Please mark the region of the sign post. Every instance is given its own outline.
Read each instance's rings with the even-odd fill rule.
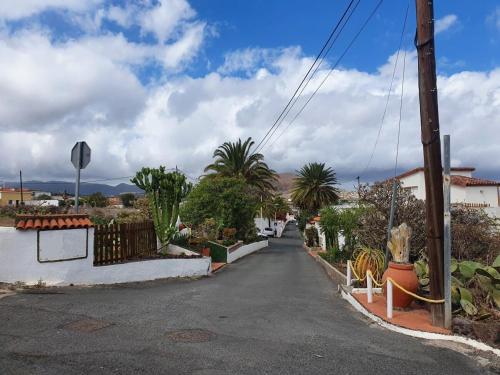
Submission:
[[[79,211],[79,199],[80,177],[80,170],[85,168],[89,164],[91,156],[91,150],[89,146],[83,141],[76,143],[72,149],[71,154],[71,161],[74,166],[76,170],[75,195],[75,205],[76,213],[80,212]]]
[[[450,201],[450,186],[451,182],[450,171],[450,135],[444,135],[444,174],[443,178],[444,210],[444,296],[445,300],[444,311],[444,324],[445,328],[450,329],[452,324],[451,297],[451,224]]]

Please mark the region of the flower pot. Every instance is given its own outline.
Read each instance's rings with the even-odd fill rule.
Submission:
[[[419,283],[416,273],[415,273],[413,264],[409,263],[399,263],[389,262],[389,266],[382,276],[383,283],[389,277],[408,291],[415,293],[417,291]],[[393,306],[396,308],[405,308],[410,305],[414,298],[402,291],[393,284]],[[384,284],[383,290],[384,296],[387,296],[387,284]]]
[[[210,255],[210,248],[202,248],[201,253],[204,256],[209,257]]]

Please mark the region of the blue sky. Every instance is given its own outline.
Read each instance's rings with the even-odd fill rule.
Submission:
[[[225,141],[249,137],[260,140],[293,92],[349,1],[261,0],[48,0],[26,1],[7,0],[0,3],[0,104],[0,157],[7,162],[0,165],[0,180],[15,176],[21,168],[27,177],[43,179],[71,178],[73,171],[65,156],[75,141],[85,139],[93,149],[93,161],[85,173],[89,179],[131,175],[143,165],[176,165],[197,176],[210,161],[213,149]],[[377,134],[407,5],[407,1],[385,0],[356,43],[301,115],[264,153],[269,164],[279,171],[293,171],[308,161],[325,161],[336,169],[341,179],[350,180],[362,171],[368,160]],[[435,1],[437,63],[442,131],[452,135],[453,162],[457,165],[476,166],[478,176],[499,178],[500,162],[498,158],[500,99],[500,4],[493,0],[475,1]],[[407,52],[399,170],[412,168],[422,163],[419,139],[418,93],[414,43],[415,3],[411,0],[403,47]],[[399,96],[402,76],[400,59],[386,119],[365,178],[370,180],[389,177],[394,164]],[[291,117],[324,77],[378,1],[362,0],[337,43],[292,112]]]

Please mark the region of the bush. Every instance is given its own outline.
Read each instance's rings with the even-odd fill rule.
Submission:
[[[216,177],[205,177],[193,189],[181,207],[181,217],[183,222],[193,225],[196,231],[201,231],[200,226],[207,223],[207,219],[215,221],[217,234],[223,227],[232,228],[236,228],[235,239],[245,240],[255,229],[254,217],[258,206],[258,200],[255,193],[252,189],[244,180],[236,178]]]
[[[481,209],[467,208],[451,208],[452,256],[458,259],[476,260],[486,263],[490,263],[500,251],[500,233],[493,220],[486,215]],[[387,230],[392,192],[392,181],[378,183],[370,187],[365,185],[360,188],[360,198],[364,208],[359,219],[359,225],[353,232],[357,237],[360,244],[373,248],[386,249]],[[396,207],[393,226],[395,227],[405,222],[413,230],[410,245],[410,261],[412,262],[418,259],[420,254],[426,254],[425,209],[425,201],[417,200],[409,191],[402,189],[398,182],[397,191]]]
[[[120,198],[124,207],[133,207],[134,204],[136,199],[135,194],[131,193],[124,193],[120,195]]]
[[[305,230],[306,244],[309,247],[314,247],[318,246],[319,240],[318,232],[316,228],[314,227],[310,227]]]

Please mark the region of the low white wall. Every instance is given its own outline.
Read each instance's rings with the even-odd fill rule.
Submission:
[[[268,240],[264,240],[262,241],[256,242],[246,245],[244,245],[232,252],[228,252],[227,259],[227,263],[231,263],[238,259],[261,249],[268,246]]]
[[[211,262],[209,257],[194,259],[156,259],[103,266],[93,266],[93,243],[94,231],[91,227],[88,232],[88,258],[49,263],[41,263],[37,261],[37,230],[19,231],[14,228],[0,227],[0,282],[12,283],[18,281],[28,284],[35,284],[40,280],[49,285],[66,285],[73,284],[77,285],[106,284],[152,280],[156,279],[174,277],[192,277],[208,275],[211,271]],[[80,246],[75,250],[61,248],[69,238],[81,238],[86,229],[55,230],[44,239],[42,251],[43,260],[53,260],[59,258],[68,258],[82,255]],[[60,239],[65,236],[66,240]]]

